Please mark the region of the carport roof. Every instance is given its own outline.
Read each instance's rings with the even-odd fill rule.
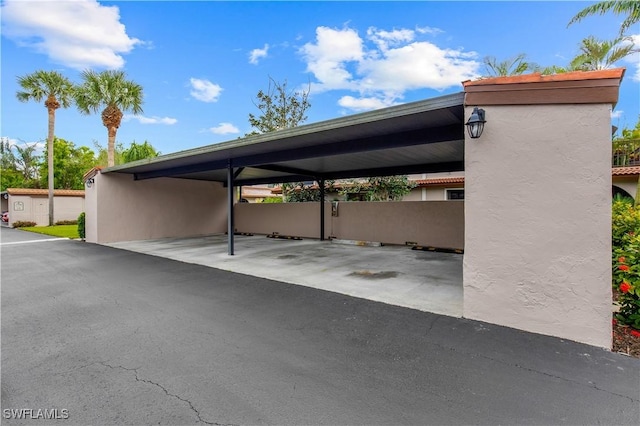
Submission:
[[[104,169],[101,173],[120,173],[133,174],[136,180],[164,177],[193,179],[226,182],[229,163],[236,170],[235,185],[373,176],[400,174],[464,170],[464,92],[458,93],[282,130],[202,147]]]

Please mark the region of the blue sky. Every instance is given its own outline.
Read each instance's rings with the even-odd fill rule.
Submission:
[[[269,76],[294,88],[311,87],[311,106],[306,124],[383,107],[461,91],[461,82],[484,74],[482,58],[494,55],[499,61],[526,52],[528,59],[541,65],[564,65],[577,54],[580,41],[591,34],[602,39],[614,39],[622,19],[614,15],[595,16],[566,28],[574,14],[592,2],[446,1],[398,2],[328,2],[98,1],[93,0],[55,1],[3,0],[1,42],[1,136],[16,142],[44,142],[47,132],[47,115],[43,104],[17,102],[17,77],[42,69],[57,70],[77,83],[82,69],[120,69],[144,88],[144,113],[137,117],[126,115],[116,137],[122,143],[149,141],[164,154],[235,139],[249,132],[248,113],[260,113],[252,103],[258,90],[268,88]],[[107,133],[98,114],[83,117],[73,108],[57,110],[56,136],[93,148],[95,141],[106,147]],[[612,115],[612,124],[622,127],[634,127],[640,112],[640,59],[636,56],[618,64],[627,68],[620,92],[620,100]],[[640,25],[629,32],[640,44]]]

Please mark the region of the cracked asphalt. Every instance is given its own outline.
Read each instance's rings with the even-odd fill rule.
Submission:
[[[1,231],[1,399],[3,424],[186,425],[202,424],[223,425],[286,424],[299,425],[552,424],[640,424],[640,361],[586,345],[463,319],[441,316],[338,294],[76,241],[56,240],[2,227]],[[6,419],[7,410],[67,409],[68,420]]]

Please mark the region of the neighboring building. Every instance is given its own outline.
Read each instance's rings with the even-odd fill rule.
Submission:
[[[30,221],[35,222],[37,226],[48,226],[49,222],[49,210],[48,189],[17,188],[9,188],[1,193],[2,205],[2,211],[9,211],[9,226],[18,221]],[[80,214],[84,211],[85,203],[85,190],[68,190],[58,189],[54,191],[54,223],[59,221],[68,220],[76,220]]]
[[[273,188],[265,186],[241,186],[240,189],[240,198],[243,202],[256,203],[262,203],[266,197],[276,197],[281,198],[281,195],[272,193]]]
[[[445,173],[433,173],[409,175],[409,180],[416,183],[416,187],[412,189],[410,193],[405,196],[402,201],[441,201],[443,200],[454,201],[464,200],[464,172],[447,172]],[[612,167],[612,169],[612,196],[619,194],[630,197],[635,199],[637,195],[638,181],[640,177],[640,166]],[[355,197],[348,198],[336,192],[328,192],[325,199],[329,201],[335,200],[344,201],[358,201]],[[274,196],[279,196],[283,193],[280,186],[270,189]]]
[[[612,195],[620,194],[626,196],[636,199],[640,194],[637,193],[638,187],[638,181],[640,177],[640,165],[636,166],[614,167],[612,170]]]

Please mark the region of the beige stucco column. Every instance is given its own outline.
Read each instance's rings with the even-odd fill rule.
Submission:
[[[485,109],[487,122],[481,138],[465,140],[465,216],[464,313],[465,317],[609,348],[611,341],[611,135],[610,112],[618,97],[619,85],[625,70],[616,70],[570,73],[552,76],[528,75],[465,82],[465,114],[468,119],[474,106]]]

